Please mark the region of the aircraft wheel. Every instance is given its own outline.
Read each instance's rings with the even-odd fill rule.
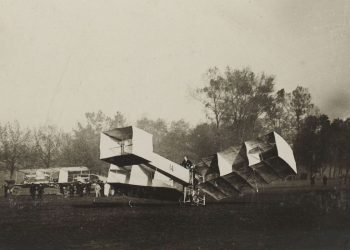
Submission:
[[[134,207],[135,206],[132,201],[133,200],[129,200],[128,204],[130,208]]]
[[[193,196],[193,201],[194,205],[198,205],[197,206],[199,205],[199,201],[200,201],[198,196],[196,195]]]

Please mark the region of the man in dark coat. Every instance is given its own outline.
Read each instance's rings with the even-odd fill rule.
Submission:
[[[73,197],[74,195],[74,185],[72,184],[70,184],[69,189],[70,197]]]
[[[6,182],[3,186],[4,190],[4,197],[6,198],[8,195],[8,190],[9,188],[7,183]]]
[[[194,164],[186,157],[188,156],[185,156],[183,161],[182,161],[181,165],[187,169],[190,170],[190,181],[192,185],[193,185],[197,184],[195,183],[195,179]]]
[[[43,196],[44,192],[44,187],[41,183],[38,188],[38,199],[41,200]]]
[[[34,184],[31,184],[30,189],[30,194],[33,200],[35,200],[36,192],[36,188]]]
[[[323,185],[326,186],[327,186],[327,183],[328,179],[326,175],[324,175],[323,178]]]
[[[192,169],[190,168],[194,165],[193,164],[187,157],[188,156],[184,156],[184,160],[182,161],[181,165],[187,169]]]

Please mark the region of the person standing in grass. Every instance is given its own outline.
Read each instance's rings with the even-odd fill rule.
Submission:
[[[3,186],[4,190],[4,197],[7,198],[8,194],[8,190],[9,188],[7,183],[5,182]]]
[[[323,178],[323,185],[326,186],[327,186],[327,183],[328,179],[326,175],[324,175]]]
[[[41,200],[42,200],[42,199],[44,192],[44,187],[41,183],[38,188],[38,199]]]
[[[70,183],[69,190],[70,197],[73,197],[74,195],[74,186],[75,185],[71,184]]]
[[[106,182],[105,181],[104,188],[104,196],[108,197],[110,193],[110,184]]]
[[[32,183],[30,187],[30,194],[33,200],[35,200],[35,195],[36,189],[34,184]]]
[[[311,186],[314,186],[315,184],[315,174],[312,174],[310,178],[310,182]]]
[[[95,192],[96,198],[101,197],[101,187],[97,182],[95,185]]]

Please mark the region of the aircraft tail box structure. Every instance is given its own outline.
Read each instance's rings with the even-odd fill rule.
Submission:
[[[100,146],[100,159],[115,165],[120,166],[137,165],[149,162],[149,159],[153,153],[153,146],[152,135],[142,130],[132,126],[128,126],[130,127],[118,128],[108,131],[101,133]]]
[[[200,186],[203,191],[214,198],[218,200],[239,194],[244,188],[257,189],[260,184],[267,184],[275,180],[283,178],[297,173],[296,165],[292,149],[284,139],[278,133],[273,132],[255,140],[247,141],[240,147],[231,147],[226,150],[219,152],[212,157],[210,162],[207,159],[207,170],[204,177],[204,181]]]
[[[169,185],[174,186],[173,181],[177,182],[183,185],[188,185],[190,181],[190,175],[189,171],[180,165],[173,162],[153,152],[153,146],[152,135],[144,131],[133,126],[118,128],[101,133],[100,146],[100,159],[111,164],[108,178],[117,182],[135,185],[150,186],[167,186]]]

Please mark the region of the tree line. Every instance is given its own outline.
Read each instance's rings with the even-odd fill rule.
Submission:
[[[0,124],[0,163],[3,169],[7,170],[10,174],[11,179],[16,169],[23,168],[44,168],[74,166],[86,166],[100,173],[105,172],[104,163],[99,160],[99,141],[100,133],[104,130],[125,125],[125,118],[121,113],[117,112],[113,117],[108,117],[100,111],[98,112],[90,112],[85,114],[86,121],[85,124],[78,122],[76,127],[69,133],[65,132],[54,126],[50,125],[32,129],[23,129],[17,121],[10,123]]]
[[[350,120],[336,119],[332,121],[313,104],[311,95],[306,87],[298,86],[289,93],[283,89],[275,90],[275,76],[264,73],[256,74],[250,68],[234,69],[227,67],[222,73],[217,67],[209,69],[206,73],[206,81],[202,87],[191,91],[192,98],[203,104],[203,110],[208,118],[206,122],[197,125],[193,127],[187,122],[183,120],[168,122],[160,118],[155,120],[144,117],[136,121],[136,126],[153,134],[154,151],[167,158],[180,163],[184,155],[196,161],[233,145],[240,145],[243,141],[257,137],[271,131],[276,131],[290,143],[294,150],[298,165],[314,173],[324,171],[327,166],[332,166],[333,173],[345,170],[348,175],[347,163],[349,159]],[[75,128],[69,133],[63,132],[55,126],[44,126],[30,130],[21,127],[18,122],[0,124],[0,167],[7,169],[12,177],[14,172],[17,168],[29,168],[84,165],[98,172],[105,172],[107,168],[106,164],[99,160],[99,136],[102,131],[117,127],[129,125],[123,114],[117,112],[111,117],[105,115],[102,111],[85,113],[85,122],[78,122]]]

